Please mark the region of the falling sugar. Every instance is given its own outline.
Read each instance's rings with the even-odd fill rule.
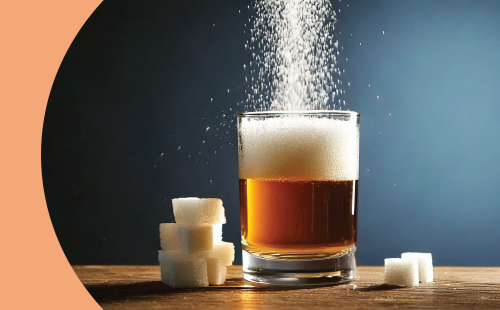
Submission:
[[[252,51],[252,60],[248,62],[251,68],[247,81],[251,81],[247,101],[247,108],[254,108],[258,110],[315,110],[333,108],[336,94],[329,91],[338,86],[333,76],[341,74],[340,70],[335,69],[338,52],[338,41],[333,39],[333,34],[337,12],[333,9],[330,1],[324,0],[256,0],[253,4],[255,15],[251,32],[251,38],[245,47]]]

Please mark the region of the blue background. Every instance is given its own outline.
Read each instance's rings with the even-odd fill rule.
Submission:
[[[174,221],[170,199],[181,196],[219,197],[223,199],[228,223],[224,228],[224,238],[238,246],[236,263],[240,263],[238,182],[235,113],[243,110],[241,102],[246,98],[243,64],[248,63],[252,56],[243,47],[249,36],[250,1],[119,1],[105,0],[89,19],[75,39],[61,65],[48,102],[42,140],[42,169],[47,203],[54,227],[65,254],[71,264],[156,264],[159,246],[158,223]],[[500,198],[500,121],[500,1],[428,0],[382,1],[378,0],[332,1],[334,7],[341,9],[335,31],[342,49],[338,66],[346,71],[342,77],[347,108],[361,113],[361,132],[358,255],[360,265],[381,265],[385,257],[397,257],[403,251],[433,252],[435,265],[500,266]]]

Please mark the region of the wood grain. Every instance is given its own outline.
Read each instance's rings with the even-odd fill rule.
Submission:
[[[383,267],[358,267],[358,279],[348,284],[313,287],[293,287],[262,285],[243,280],[241,266],[231,266],[228,271],[228,278],[224,286],[213,286],[201,289],[172,289],[160,282],[160,271],[158,266],[74,266],[73,269],[89,292],[103,309],[268,309],[304,309],[308,308],[323,309],[440,309],[500,309],[500,267],[488,268],[464,267],[434,267],[435,282],[412,288],[402,288],[383,285]]]

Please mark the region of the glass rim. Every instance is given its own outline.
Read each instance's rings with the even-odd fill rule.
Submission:
[[[355,116],[359,117],[360,113],[353,111],[329,110],[295,110],[293,111],[267,111],[247,112],[243,112],[237,113],[237,118],[246,117],[262,117],[269,116],[290,115],[321,115],[344,116],[351,116],[351,117]]]

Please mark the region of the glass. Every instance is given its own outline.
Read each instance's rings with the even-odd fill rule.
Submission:
[[[238,114],[239,185],[241,218],[241,238],[243,250],[243,266],[244,278],[249,281],[274,284],[292,284],[301,285],[345,282],[353,279],[356,273],[357,211],[359,168],[359,113],[346,111],[289,111],[283,112],[255,112]]]

